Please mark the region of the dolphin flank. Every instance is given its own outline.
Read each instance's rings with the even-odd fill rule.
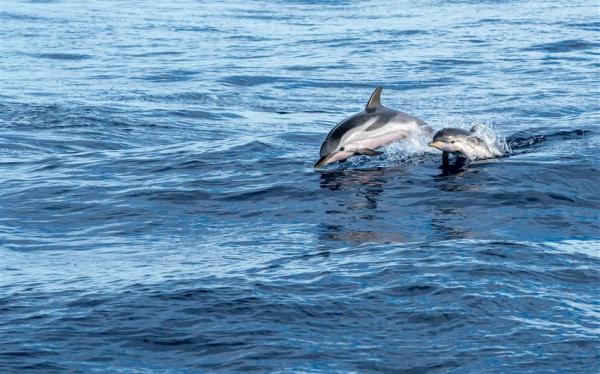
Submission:
[[[403,112],[387,108],[382,105],[380,99],[382,88],[378,86],[372,94],[364,110],[341,121],[328,133],[320,148],[320,159],[314,164],[315,168],[338,161],[344,161],[351,156],[358,154],[362,155],[375,156],[381,154],[376,149],[393,142],[418,134],[430,134],[433,130],[422,120]]]

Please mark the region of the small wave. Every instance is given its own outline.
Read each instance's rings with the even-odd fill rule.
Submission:
[[[49,59],[62,60],[84,60],[92,58],[92,56],[86,54],[64,53],[38,53],[36,54],[28,54],[29,56],[37,58]]]
[[[384,34],[387,34],[391,36],[405,36],[424,35],[429,33],[429,32],[425,30],[409,29],[405,29],[407,30],[397,30],[383,31]]]
[[[227,84],[239,86],[253,86],[257,85],[274,83],[279,81],[283,78],[271,76],[230,76],[225,78],[221,79],[222,82]]]
[[[168,115],[196,119],[209,119],[213,120],[224,119],[238,118],[242,118],[242,117],[233,113],[226,113],[228,112],[221,113],[217,113],[205,111],[197,110],[179,110],[175,111],[171,111],[166,114]]]
[[[600,44],[579,39],[570,39],[566,40],[548,43],[539,44],[535,44],[523,50],[527,51],[538,51],[550,53],[559,53],[575,51],[594,49],[598,48]]]
[[[600,31],[600,22],[595,21],[597,22],[588,22],[574,23],[570,23],[566,24],[567,27],[571,27],[585,30],[594,31]]]
[[[567,140],[589,135],[592,131],[582,129],[566,130],[549,133],[543,133],[544,129],[532,129],[518,132],[508,137],[506,141],[511,151],[514,151],[534,146],[545,142],[559,140]],[[535,134],[538,130],[542,133]]]
[[[174,70],[169,70],[162,72],[157,73],[144,76],[137,78],[146,81],[161,83],[168,82],[172,82],[185,81],[193,79],[199,72],[189,70],[181,69],[176,69]]]
[[[136,57],[147,57],[166,56],[174,56],[183,55],[184,53],[185,52],[171,51],[158,51],[156,52],[150,52],[138,54],[131,55],[131,56]]]
[[[217,28],[209,26],[181,26],[183,27],[178,27],[174,28],[174,31],[179,32],[200,32],[213,33],[217,33],[221,31]]]
[[[9,20],[17,20],[38,21],[43,19],[40,17],[30,15],[26,14],[10,12],[0,12],[0,19]]]
[[[484,62],[480,60],[476,60],[456,59],[434,59],[429,61],[429,64],[441,66],[451,66],[472,65],[476,65],[483,64]]]

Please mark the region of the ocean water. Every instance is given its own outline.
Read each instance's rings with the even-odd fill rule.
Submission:
[[[598,1],[171,1],[1,1],[0,8],[0,372],[163,373],[267,372],[280,373],[527,373],[550,372],[592,373],[600,371],[600,233],[599,222],[600,26]],[[321,141],[337,122],[363,108],[374,87],[382,85],[384,105],[421,117],[434,128],[480,126],[510,149],[508,156],[441,171],[441,155],[421,142],[398,142],[376,158],[357,157],[346,163],[314,171]]]

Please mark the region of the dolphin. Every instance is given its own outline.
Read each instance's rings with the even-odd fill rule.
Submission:
[[[443,151],[443,164],[448,165],[449,154],[451,153],[457,156],[465,158],[470,161],[488,159],[502,156],[503,154],[494,146],[476,135],[478,128],[475,126],[468,131],[457,128],[445,128],[437,132],[434,136],[432,142],[427,143],[429,146]]]
[[[387,144],[418,134],[430,134],[434,131],[422,120],[403,112],[387,108],[382,105],[380,99],[382,88],[378,86],[373,92],[364,110],[341,121],[328,133],[320,148],[320,159],[315,163],[314,168],[338,161],[344,161],[351,156],[358,154],[362,155],[375,156],[381,154],[377,149]]]

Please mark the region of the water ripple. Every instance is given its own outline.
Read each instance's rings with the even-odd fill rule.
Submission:
[[[384,2],[279,0],[275,2],[89,2],[5,0],[0,6],[2,70],[0,81],[0,372],[298,372],[321,373],[374,372],[572,372],[591,373],[597,368],[600,305],[596,294],[600,281],[598,176],[599,121],[595,5],[584,1],[552,3],[505,1],[400,2],[394,6]],[[381,157],[352,157],[348,162],[314,171],[321,141],[338,121],[363,109],[374,87],[383,86],[383,104],[423,118],[433,129],[478,127],[480,135],[506,152],[501,158],[441,167],[441,153],[427,146],[427,136],[386,146]]]

